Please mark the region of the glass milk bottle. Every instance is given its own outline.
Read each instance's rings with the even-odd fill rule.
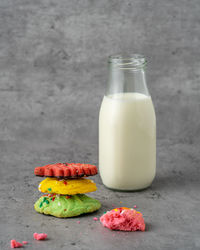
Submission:
[[[110,56],[108,61],[109,71],[109,78],[106,92],[101,105],[99,117],[99,167],[100,175],[104,185],[109,188],[119,190],[136,190],[143,189],[151,185],[156,173],[156,120],[155,113],[151,97],[148,91],[145,78],[145,69],[146,61],[144,57],[140,55],[134,54],[133,55],[123,56],[125,55]]]

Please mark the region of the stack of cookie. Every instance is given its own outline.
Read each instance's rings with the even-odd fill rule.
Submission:
[[[37,212],[55,216],[58,217],[72,217],[80,215],[86,213],[90,213],[97,210],[102,206],[98,200],[88,197],[85,193],[93,192],[97,190],[96,184],[91,180],[84,178],[90,176],[97,174],[97,170],[96,166],[88,164],[72,163],[56,163],[58,164],[53,164],[35,168],[34,172],[36,176],[47,177],[40,183],[38,188],[42,193],[46,193],[38,199],[34,206],[34,207]]]

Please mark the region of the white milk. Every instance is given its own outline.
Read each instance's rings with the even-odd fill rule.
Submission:
[[[124,190],[136,190],[148,187],[152,182],[155,176],[156,166],[156,124],[154,108],[152,102],[151,97],[138,93],[120,93],[108,96],[104,96],[100,111],[99,122],[99,168],[101,177],[104,185],[110,188]]]

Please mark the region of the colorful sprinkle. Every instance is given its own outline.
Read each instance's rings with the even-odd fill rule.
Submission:
[[[80,221],[77,221],[78,224],[80,224]]]
[[[53,197],[52,200],[53,202],[55,199],[55,197]]]
[[[49,201],[48,200],[44,201],[47,203],[45,204],[49,204]]]
[[[134,204],[134,208],[137,208],[136,204],[135,206]]]
[[[67,182],[65,181],[63,181],[63,184],[67,185]]]
[[[94,221],[98,221],[98,218],[96,217],[93,218]]]
[[[48,188],[48,191],[52,191],[52,189],[50,188]]]
[[[67,211],[67,209],[64,209],[64,211]]]
[[[69,195],[65,197],[67,198],[65,199],[70,199],[72,197]]]
[[[41,202],[39,206],[41,208],[43,206],[43,202]]]
[[[122,203],[122,201],[119,202]]]
[[[23,244],[28,244],[28,241],[22,241]]]

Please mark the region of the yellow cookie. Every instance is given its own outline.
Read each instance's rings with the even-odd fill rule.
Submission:
[[[66,180],[62,179],[60,180],[56,178],[45,178],[39,185],[38,190],[44,193],[52,193],[64,195],[70,195],[81,194],[96,191],[97,189],[96,184],[91,180],[82,178],[78,179],[72,179]]]

